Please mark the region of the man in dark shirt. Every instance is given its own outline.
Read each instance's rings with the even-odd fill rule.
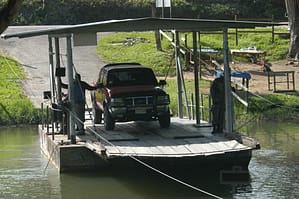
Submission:
[[[213,105],[212,106],[212,123],[213,129],[212,133],[223,133],[224,122],[225,110],[225,92],[224,81],[224,77],[221,73],[220,77],[216,78],[213,82],[210,89],[210,93],[212,100]]]
[[[76,73],[74,83],[74,99],[75,105],[74,103],[74,108],[76,115],[75,121],[76,125],[76,134],[79,135],[84,135],[85,131],[84,133],[85,112],[85,107],[86,101],[85,90],[96,90],[97,88],[96,86],[92,86],[85,82],[81,80],[81,78],[80,74]],[[62,83],[62,88],[68,88],[68,85]]]

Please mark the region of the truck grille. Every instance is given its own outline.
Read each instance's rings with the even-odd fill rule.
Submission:
[[[126,98],[126,105],[129,106],[137,106],[152,105],[153,103],[153,96],[139,96],[137,97],[130,97]]]

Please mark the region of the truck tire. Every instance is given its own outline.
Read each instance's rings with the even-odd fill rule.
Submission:
[[[91,100],[92,104],[92,109],[93,119],[93,123],[96,124],[101,124],[102,122],[102,111],[97,107],[95,97],[95,91],[90,91]]]
[[[92,111],[93,113],[93,120],[94,124],[101,124],[102,122],[102,111],[98,109],[93,105]]]
[[[113,118],[112,118],[110,114],[107,106],[105,106],[104,111],[104,126],[106,130],[113,130],[115,127],[115,122]]]
[[[168,112],[158,117],[159,123],[161,128],[169,128],[170,124],[170,113],[168,110]]]

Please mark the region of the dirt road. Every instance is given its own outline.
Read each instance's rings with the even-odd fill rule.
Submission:
[[[16,59],[24,68],[28,78],[22,84],[26,95],[31,99],[36,107],[40,107],[40,103],[42,102],[43,91],[50,90],[49,81],[49,69],[48,65],[49,61],[48,50],[48,35],[40,36],[29,38],[20,39],[16,38],[6,39],[8,40],[0,39],[0,47],[1,51]],[[73,53],[74,65],[77,71],[81,74],[82,80],[89,82],[96,80],[99,70],[104,64],[100,59],[96,53],[96,46],[89,46],[87,47],[73,47]],[[43,29],[53,28],[55,26],[11,26],[3,33],[12,33]],[[62,64],[66,66],[66,39],[60,39],[61,55]],[[67,81],[64,78],[63,81]]]

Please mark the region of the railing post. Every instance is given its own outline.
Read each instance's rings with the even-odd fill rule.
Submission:
[[[238,28],[236,28],[235,31],[235,43],[237,47],[238,45]],[[235,21],[237,21],[237,15],[235,15]]]
[[[46,112],[46,122],[47,134],[49,134],[49,108],[47,105]]]
[[[44,111],[44,107],[42,102],[41,104],[41,120],[42,126],[42,130],[44,130],[44,115],[43,117]]]
[[[274,43],[274,39],[275,35],[274,25],[272,25],[272,45]],[[272,23],[274,23],[274,15],[272,15]]]

